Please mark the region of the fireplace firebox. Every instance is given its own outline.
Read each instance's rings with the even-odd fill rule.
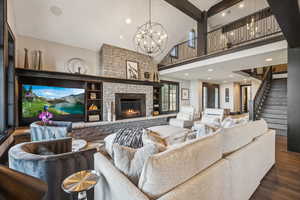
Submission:
[[[117,120],[126,119],[146,116],[146,95],[144,94],[124,93],[116,93],[115,96],[116,114],[116,118]]]

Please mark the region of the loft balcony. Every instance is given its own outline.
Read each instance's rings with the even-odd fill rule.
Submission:
[[[284,40],[284,38],[281,29],[274,16],[271,12],[270,8],[266,8],[250,15],[213,30],[207,32],[205,39],[201,41],[197,38],[180,43],[174,46],[168,54],[163,59],[159,65],[159,70],[164,70],[183,65],[210,58],[235,52],[246,49],[252,48],[271,43]],[[204,41],[206,45],[202,45]]]

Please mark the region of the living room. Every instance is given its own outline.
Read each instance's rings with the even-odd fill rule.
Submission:
[[[92,1],[88,3],[79,0],[73,1],[1,0],[1,38],[0,137],[0,199],[37,199],[53,200],[76,199],[136,200],[161,199],[208,199],[240,200],[253,199],[299,199],[300,138],[297,132],[297,92],[291,93],[297,89],[298,39],[293,35],[300,31],[292,28],[300,22],[298,1],[288,3],[281,8],[275,0],[216,0],[212,1],[182,0],[164,0]],[[290,19],[293,26],[285,26]]]

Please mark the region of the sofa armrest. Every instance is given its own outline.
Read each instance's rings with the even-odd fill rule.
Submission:
[[[185,120],[174,118],[172,118],[171,120],[170,118],[169,125],[181,128],[191,128],[193,125],[193,121],[189,120]]]
[[[41,180],[16,171],[8,168],[4,166],[0,166],[0,183],[1,181],[0,187],[1,195],[3,195],[8,199],[21,199],[42,200],[45,195],[47,191],[48,187],[46,183]]]
[[[105,156],[100,153],[96,153],[94,156],[94,162],[95,168],[101,175],[99,183],[95,186],[94,199],[109,200],[113,199],[114,200],[149,200],[149,198],[144,194],[125,176],[117,169],[115,167]]]

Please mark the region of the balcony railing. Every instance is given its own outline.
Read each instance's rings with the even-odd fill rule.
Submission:
[[[275,18],[272,14],[269,8],[267,8],[248,16],[214,30],[207,33],[206,55],[214,54],[220,52],[260,41],[269,39],[278,36],[282,35],[281,30]],[[199,57],[203,56],[197,55],[197,45],[199,41],[195,37],[195,48],[192,48],[188,45],[191,41],[185,41],[173,47],[178,49],[177,56],[172,56],[171,53],[173,49],[168,54],[162,61],[159,66],[167,66],[179,63]]]

